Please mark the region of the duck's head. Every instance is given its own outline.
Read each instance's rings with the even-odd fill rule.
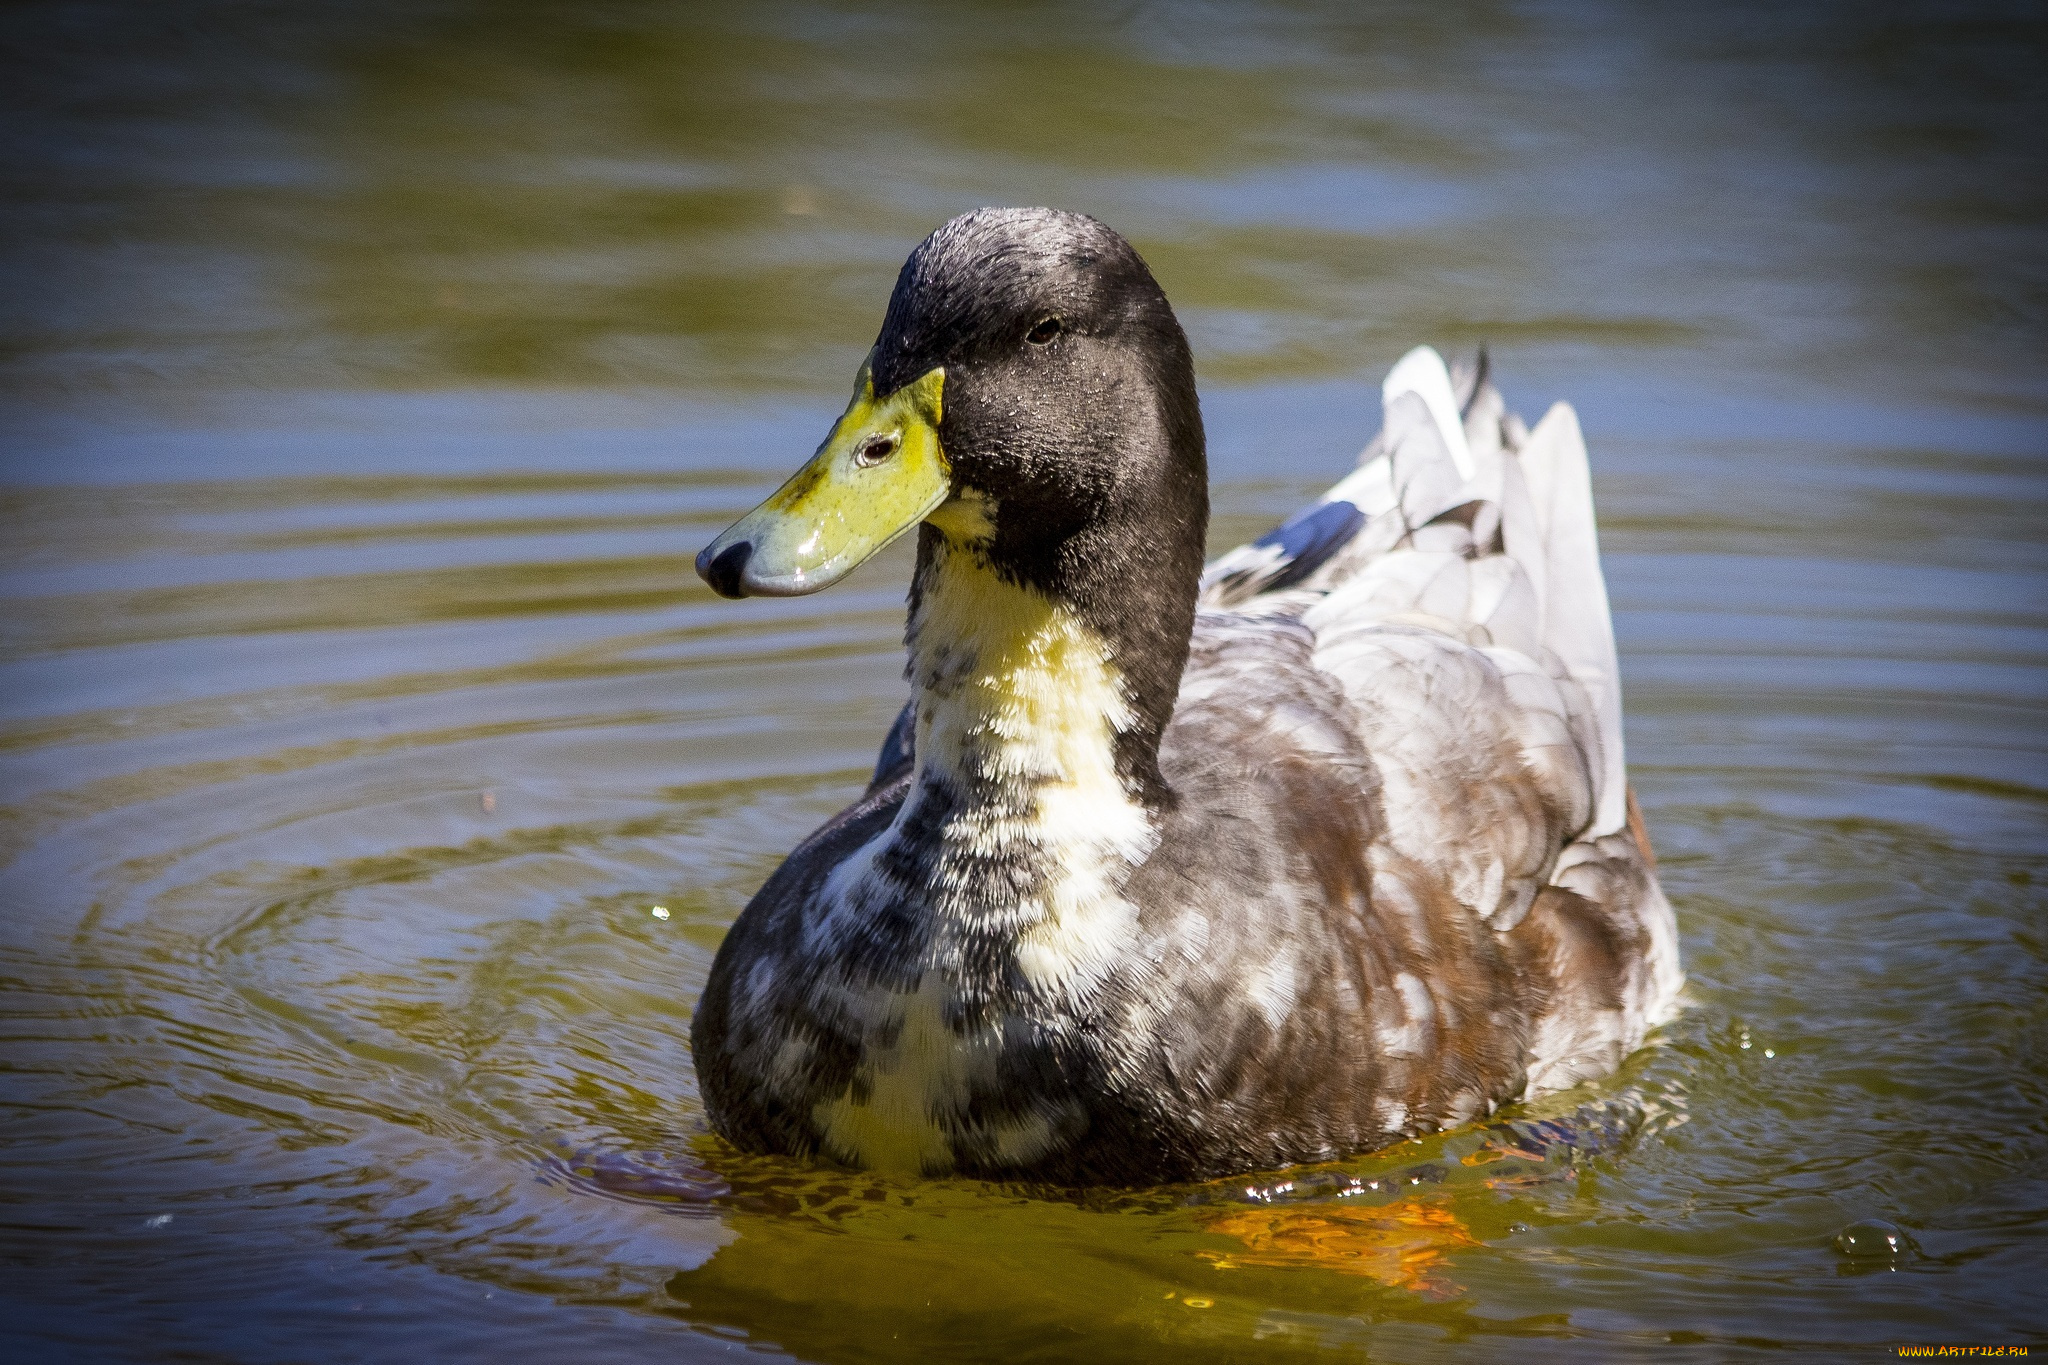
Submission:
[[[800,596],[827,587],[914,525],[968,548],[1004,576],[1081,606],[1120,589],[1143,596],[1162,572],[1190,613],[1208,512],[1203,437],[1187,342],[1162,291],[1133,247],[1093,218],[1047,209],[981,209],[947,222],[912,252],[899,275],[879,336],[856,378],[853,399],[815,455],[764,504],[731,527],[697,555],[696,570],[722,596]],[[1171,617],[1184,655],[1188,619],[1177,607]]]

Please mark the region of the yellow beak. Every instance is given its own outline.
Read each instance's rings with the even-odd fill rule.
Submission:
[[[818,591],[836,582],[943,504],[951,492],[951,470],[938,437],[945,370],[938,367],[877,401],[868,364],[862,364],[853,399],[813,458],[759,507],[729,528],[696,556],[696,570],[721,596],[796,596]]]

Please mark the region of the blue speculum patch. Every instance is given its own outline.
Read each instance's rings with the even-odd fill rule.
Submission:
[[[1367,521],[1366,514],[1352,503],[1339,499],[1324,503],[1297,514],[1255,541],[1257,547],[1277,547],[1289,559],[1287,565],[1265,588],[1269,591],[1286,587],[1302,581],[1354,537]]]

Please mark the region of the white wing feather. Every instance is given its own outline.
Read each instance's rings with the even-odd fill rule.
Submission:
[[[1455,380],[1439,353],[1424,345],[1403,356],[1383,383],[1384,424],[1353,471],[1315,504],[1348,501],[1367,517],[1363,528],[1314,573],[1261,601],[1256,585],[1285,567],[1285,553],[1271,546],[1241,547],[1216,561],[1205,578],[1205,606],[1296,613],[1321,635],[1339,625],[1393,624],[1428,628],[1473,646],[1516,652],[1582,696],[1574,730],[1583,737],[1592,782],[1590,838],[1613,834],[1627,823],[1626,782],[1618,666],[1598,544],[1587,456],[1577,417],[1568,404],[1556,404],[1533,431],[1508,414],[1496,388],[1470,374],[1471,396],[1461,414]]]
[[[1383,384],[1384,423],[1352,472],[1309,509],[1261,543],[1220,557],[1204,576],[1202,605],[1256,628],[1308,628],[1317,670],[1341,686],[1382,783],[1383,834],[1372,849],[1375,895],[1398,910],[1405,880],[1420,869],[1498,931],[1520,925],[1545,884],[1574,892],[1643,949],[1624,967],[1616,1001],[1564,992],[1538,1020],[1528,1062],[1530,1095],[1607,1073],[1674,1009],[1682,982],[1672,910],[1629,823],[1617,657],[1599,551],[1586,448],[1575,412],[1559,402],[1532,431],[1510,413],[1480,367],[1455,377],[1430,347],[1406,354]],[[1514,804],[1531,778],[1566,825],[1562,847]],[[1348,502],[1357,514],[1316,509]]]

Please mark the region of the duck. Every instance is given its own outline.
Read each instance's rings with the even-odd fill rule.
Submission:
[[[1618,672],[1582,432],[1564,403],[1530,428],[1508,413],[1483,359],[1454,371],[1426,346],[1403,357],[1383,383],[1384,424],[1348,475],[1268,535],[1205,563],[1209,505],[1205,439],[1190,343],[1139,252],[1100,220],[1060,210],[985,208],[945,222],[906,258],[848,405],[810,461],[696,557],[697,572],[721,596],[793,596],[824,590],[901,534],[917,536],[905,631],[909,695],[863,794],[794,849],[723,937],[691,1023],[691,1051],[709,1128],[739,1150],[919,1176],[1129,1187],[1202,1181],[1367,1153],[1612,1073],[1675,1010],[1682,979],[1673,914],[1626,779]]]

